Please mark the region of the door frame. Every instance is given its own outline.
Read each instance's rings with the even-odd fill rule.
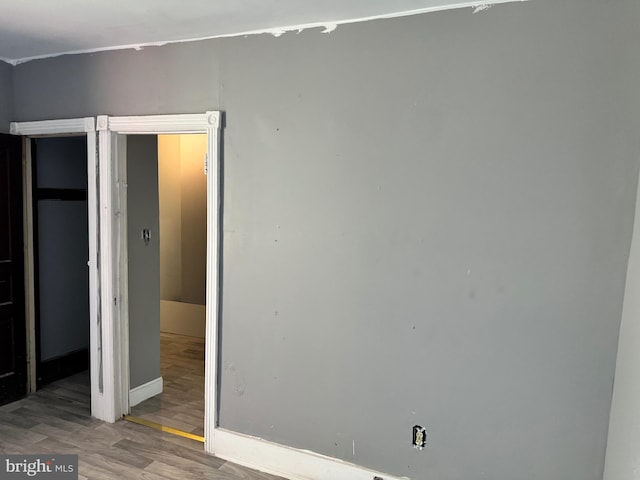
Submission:
[[[128,116],[97,116],[100,205],[100,283],[102,292],[101,315],[104,331],[102,347],[104,358],[104,389],[109,392],[110,422],[129,412],[129,361],[127,259],[128,255],[127,234],[126,173],[126,142],[121,135],[150,134],[180,134],[199,133],[207,135],[207,158],[205,168],[207,176],[207,248],[206,273],[205,394],[205,416],[204,420],[205,452],[214,453],[215,430],[218,424],[218,343],[220,215],[220,141],[221,111],[208,111],[201,114]]]
[[[35,320],[36,316],[35,281],[35,263],[33,213],[33,192],[31,139],[45,136],[54,137],[61,137],[73,135],[85,135],[87,139],[87,192],[89,235],[89,298],[90,320],[90,346],[99,345],[100,334],[100,324],[98,315],[99,293],[97,251],[98,253],[97,216],[98,209],[97,198],[97,168],[95,119],[90,117],[68,119],[24,122],[11,122],[9,133],[23,137],[23,220],[25,263],[25,311],[27,326],[28,376],[28,392],[33,393],[36,389],[36,335]],[[94,349],[90,349],[91,391],[91,413],[100,419],[104,401],[101,390],[100,370],[101,361],[98,355],[94,355]]]

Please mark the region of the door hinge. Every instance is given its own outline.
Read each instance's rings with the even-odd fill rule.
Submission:
[[[204,174],[207,175],[208,171],[208,155],[206,152],[204,155]]]

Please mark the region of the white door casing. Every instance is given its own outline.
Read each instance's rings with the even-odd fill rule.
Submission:
[[[10,126],[10,134],[23,136],[26,140],[25,145],[23,173],[24,187],[23,199],[24,203],[25,282],[26,313],[28,333],[28,354],[30,359],[29,376],[30,392],[35,391],[35,367],[36,363],[34,269],[33,228],[30,138],[45,136],[64,136],[81,134],[87,136],[87,191],[89,238],[89,300],[90,322],[90,360],[91,382],[91,413],[97,418],[105,420],[105,400],[102,389],[101,325],[98,312],[100,291],[98,273],[98,231],[97,166],[95,120],[92,116],[72,119],[25,122],[12,122]]]
[[[113,421],[129,411],[129,361],[127,269],[126,152],[126,135],[143,134],[175,134],[207,133],[207,234],[205,372],[205,417],[204,421],[205,451],[214,453],[214,436],[217,423],[217,392],[219,245],[220,197],[219,178],[220,112],[211,111],[201,114],[133,116],[120,117],[98,116],[97,121],[100,167],[100,246],[102,298],[101,309],[104,336],[102,343],[104,362],[104,390],[108,405],[109,421]]]

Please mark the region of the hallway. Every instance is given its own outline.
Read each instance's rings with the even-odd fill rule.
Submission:
[[[143,419],[200,436],[204,436],[204,339],[161,332],[160,337],[161,361],[161,374],[163,378],[163,393],[143,402],[131,408],[131,415]]]

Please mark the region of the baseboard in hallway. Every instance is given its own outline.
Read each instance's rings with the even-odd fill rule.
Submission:
[[[138,418],[200,437],[204,436],[204,360],[205,348],[204,339],[162,332],[161,337],[161,373],[163,381],[163,393],[148,399],[131,408],[131,415]]]

